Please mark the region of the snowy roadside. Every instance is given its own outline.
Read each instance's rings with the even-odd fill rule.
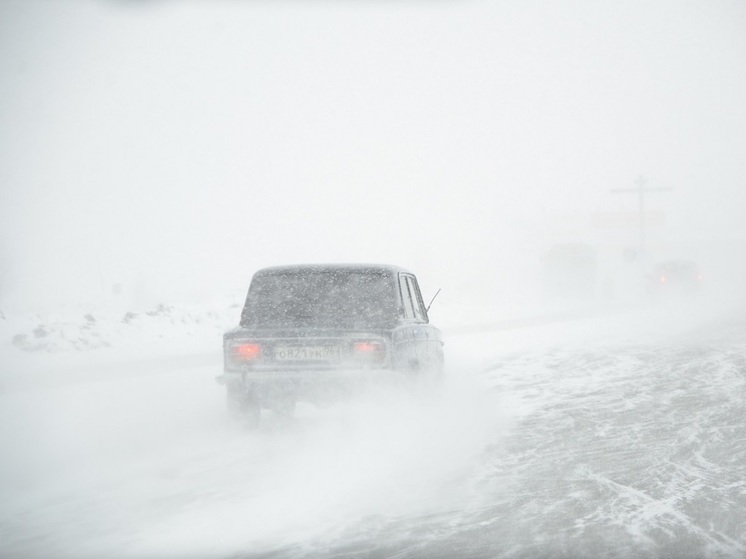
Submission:
[[[230,325],[236,322],[240,311],[238,303],[221,301],[202,305],[182,306],[158,305],[150,309],[122,311],[111,309],[88,310],[78,309],[48,313],[6,315],[5,319],[0,321],[0,336],[4,347],[11,346],[23,352],[37,352],[52,353],[96,350],[114,348],[126,345],[140,345],[153,343],[161,346],[168,345],[180,339],[204,340],[214,333],[220,333]]]
[[[97,309],[76,309],[40,314],[5,314],[5,318],[0,319],[0,392],[33,389],[51,389],[76,383],[134,376],[144,370],[152,372],[207,366],[220,371],[222,333],[237,322],[240,309],[236,301],[220,300],[200,305],[178,306],[159,305],[153,308],[141,310]]]

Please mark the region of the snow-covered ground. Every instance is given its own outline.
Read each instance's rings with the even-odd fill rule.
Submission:
[[[157,308],[140,313],[106,313],[4,318],[0,375],[0,557],[746,557],[746,312],[727,306],[601,307],[546,312],[486,309],[443,308],[441,325],[446,333],[447,380],[441,393],[425,401],[381,394],[320,409],[302,405],[290,424],[270,415],[258,431],[244,432],[225,417],[223,391],[212,379],[221,369],[220,334],[238,320],[237,308],[223,303],[200,309]]]

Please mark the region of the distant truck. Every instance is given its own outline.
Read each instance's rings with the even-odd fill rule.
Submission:
[[[443,373],[443,342],[440,330],[429,323],[428,315],[415,274],[401,268],[382,265],[298,265],[266,268],[255,273],[251,282],[238,326],[224,334],[224,373],[217,380],[226,386],[228,408],[251,424],[258,424],[263,407],[282,414],[291,414],[297,401],[317,402],[334,398],[370,384],[391,382],[430,383],[437,381]]]

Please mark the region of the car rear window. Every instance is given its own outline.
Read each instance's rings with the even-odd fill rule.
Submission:
[[[391,275],[381,271],[369,270],[296,270],[263,274],[253,279],[242,315],[241,325],[254,328],[317,327],[365,328],[389,326],[397,318],[396,287]]]

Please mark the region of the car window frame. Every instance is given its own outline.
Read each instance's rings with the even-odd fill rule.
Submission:
[[[417,280],[412,273],[399,273],[399,284],[400,296],[402,301],[403,317],[404,320],[418,323],[428,323],[429,321]]]

